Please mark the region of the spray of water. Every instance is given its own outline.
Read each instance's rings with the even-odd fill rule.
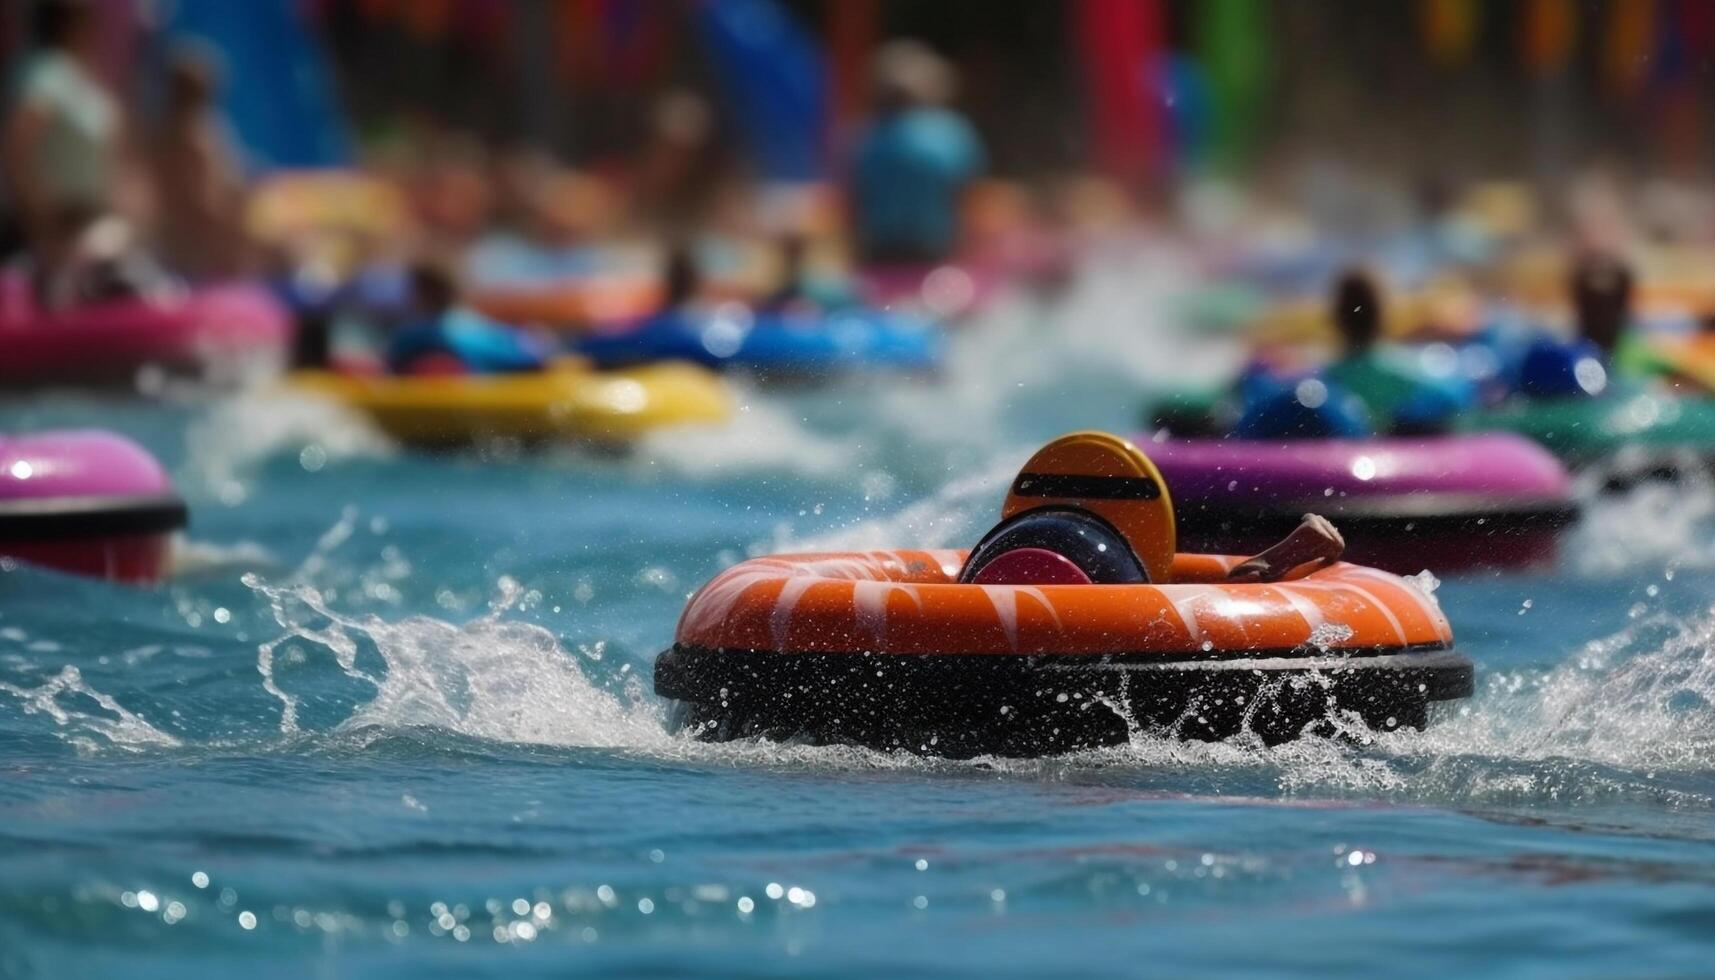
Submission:
[[[344,675],[374,689],[373,696],[340,725],[347,730],[429,728],[492,741],[595,747],[642,747],[666,740],[662,720],[635,677],[626,677],[614,691],[595,684],[581,662],[601,658],[599,646],[573,655],[545,628],[502,619],[524,592],[514,580],[502,579],[500,594],[486,615],[461,626],[426,617],[411,617],[393,624],[375,616],[353,617],[334,612],[308,584],[274,586],[251,574],[244,582],[267,601],[284,634],[259,646],[257,666],[266,690],[281,702],[280,732],[290,737],[299,733],[299,698],[289,691],[291,669],[304,661],[280,656],[287,646],[306,644],[327,651]],[[365,669],[358,661],[367,648],[379,657],[379,669]]]
[[[68,665],[38,686],[26,687],[0,682],[0,693],[16,699],[26,715],[42,715],[52,720],[61,736],[80,751],[93,752],[105,747],[131,751],[176,747],[180,742],[122,706],[116,699],[97,690],[86,683],[77,667]]]
[[[794,416],[783,404],[760,396],[750,383],[740,380],[733,383],[736,414],[727,424],[717,427],[667,428],[643,437],[632,456],[636,464],[690,477],[701,478],[757,472],[788,473],[815,479],[837,478],[846,473],[861,450],[856,437],[815,431],[803,418]]]
[[[853,748],[755,742],[709,745],[666,734],[661,708],[628,665],[604,683],[600,644],[573,651],[540,627],[506,621],[520,590],[504,578],[487,615],[461,626],[421,616],[394,622],[339,614],[306,579],[319,563],[314,555],[289,583],[274,586],[253,575],[245,580],[268,603],[284,634],[260,646],[258,666],[265,688],[282,703],[282,734],[299,732],[298,709],[289,676],[302,662],[284,663],[281,650],[306,647],[324,651],[344,675],[374,691],[340,726],[341,730],[427,728],[492,741],[604,748],[699,763],[814,766],[841,769],[908,768],[962,771],[974,765],[1030,778],[1087,778],[1093,773],[1181,769],[1272,779],[1284,793],[1376,795],[1492,803],[1543,797],[1650,794],[1654,798],[1703,803],[1701,796],[1655,779],[1661,773],[1704,771],[1715,761],[1715,609],[1685,622],[1662,615],[1634,620],[1626,629],[1580,648],[1555,665],[1488,674],[1476,698],[1459,705],[1428,732],[1373,733],[1353,722],[1338,722],[1334,734],[1268,748],[1248,733],[1221,743],[1187,742],[1133,725],[1129,744],[1046,760],[985,759],[951,762]],[[782,540],[777,546],[814,549],[958,543],[986,522],[997,490],[1017,465],[1004,459],[893,515],[806,540]],[[323,558],[349,534],[349,513],[316,550]],[[375,667],[362,666],[366,649],[374,649]]]
[[[1706,532],[1715,516],[1715,483],[1701,466],[1684,466],[1678,480],[1645,480],[1623,493],[1602,493],[1600,472],[1581,479],[1578,493],[1587,502],[1582,519],[1563,550],[1575,557],[1576,571],[1589,576],[1609,576],[1649,565],[1692,568],[1715,568],[1715,539]]]
[[[195,497],[209,497],[229,506],[240,504],[250,495],[249,481],[257,465],[284,452],[297,455],[306,468],[319,469],[331,460],[360,456],[385,456],[394,452],[390,442],[362,417],[328,400],[298,396],[264,388],[262,393],[242,395],[219,402],[189,425],[186,432],[187,462],[177,477],[182,490]]]
[[[279,737],[296,739],[320,734],[305,708],[305,687],[334,673],[362,693],[334,732],[430,731],[493,742],[609,749],[695,763],[966,771],[975,766],[1028,778],[1090,778],[1090,774],[1168,770],[1262,775],[1289,793],[1391,795],[1486,802],[1554,796],[1648,793],[1671,801],[1709,802],[1672,784],[1674,775],[1707,771],[1715,761],[1715,610],[1688,620],[1644,619],[1568,654],[1543,651],[1552,666],[1488,674],[1477,696],[1427,733],[1374,734],[1356,729],[1270,748],[1249,735],[1214,744],[1187,742],[1134,726],[1129,744],[1053,759],[949,762],[852,748],[748,742],[712,746],[667,734],[662,709],[631,664],[602,663],[602,644],[565,642],[545,629],[507,619],[519,599],[519,586],[503,578],[488,613],[462,625],[420,615],[395,620],[343,612],[327,586],[335,573],[328,556],[357,531],[357,516],[348,510],[297,570],[274,582],[254,573],[243,579],[267,607],[282,634],[259,645],[256,665],[262,686],[280,706]],[[1072,332],[1045,345],[1042,324],[1017,308],[994,313],[997,343],[958,340],[947,385],[878,395],[875,410],[899,441],[920,444],[920,464],[934,471],[961,445],[977,460],[922,501],[883,518],[767,544],[766,550],[956,545],[970,542],[992,519],[997,494],[1028,452],[1014,428],[999,424],[1021,390],[1052,394],[1081,372],[1116,377],[1115,405],[1153,381],[1186,376],[1186,363],[1163,364],[1150,357],[1153,314],[1138,296],[1165,294],[1172,271],[1142,275],[1156,286],[1141,291],[1136,267],[1117,264],[1086,275],[1059,321]],[[753,410],[753,421],[739,423],[740,442],[771,442],[760,450],[668,435],[646,441],[640,457],[692,474],[745,465],[823,476],[846,474],[861,443],[847,433],[825,433],[783,410]],[[342,452],[324,437],[353,427],[240,401],[218,409],[191,436],[191,464],[216,494],[262,456],[313,435],[328,452]],[[61,736],[83,748],[164,749],[179,743],[67,668],[39,685],[0,684],[0,694],[53,721]],[[1579,559],[1592,574],[1683,553],[1687,528],[1672,521],[1715,515],[1715,492],[1689,508],[1683,488],[1661,498],[1648,488],[1594,509],[1582,543],[1624,543],[1627,552]],[[1641,547],[1639,528],[1661,529],[1661,548]],[[1590,557],[1601,549],[1578,546],[1567,551]]]

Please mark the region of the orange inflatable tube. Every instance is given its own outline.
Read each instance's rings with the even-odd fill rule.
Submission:
[[[1452,629],[1434,600],[1404,578],[1341,562],[1290,582],[1236,585],[1222,581],[1239,557],[1180,554],[1173,560],[1171,585],[975,585],[956,582],[966,553],[948,550],[817,554],[757,558],[729,568],[694,596],[679,621],[676,644],[699,648],[775,652],[1066,656],[1125,655],[1162,660],[1255,658],[1315,651],[1350,655],[1446,649],[1452,645]]]
[[[1468,697],[1474,689],[1472,663],[1452,648],[1452,630],[1433,599],[1408,579],[1340,562],[1289,582],[1240,584],[1222,582],[1236,557],[1177,555],[1168,585],[961,585],[957,580],[966,552],[947,550],[790,555],[749,560],[719,575],[693,597],[679,623],[675,644],[655,662],[655,690],[672,701],[675,727],[708,741],[755,737],[853,743],[888,750],[956,756],[1049,754],[1123,743],[1149,731],[1176,738],[1221,739],[1247,734],[1272,744],[1314,733],[1427,727],[1431,703]]]
[[[1031,755],[1116,744],[1151,730],[1188,738],[1225,738],[1246,732],[1272,743],[1353,724],[1375,730],[1426,727],[1431,703],[1470,696],[1474,665],[1454,649],[1451,626],[1431,594],[1413,580],[1337,560],[1338,532],[1313,520],[1304,525],[1322,557],[1259,581],[1231,579],[1240,557],[1176,553],[1172,499],[1158,469],[1134,444],[1104,433],[1082,432],[1060,437],[1032,455],[1010,487],[999,524],[972,550],[913,550],[783,555],[747,560],[717,575],[692,597],[654,671],[656,693],[673,700],[677,726],[704,739],[805,738],[949,755]]]

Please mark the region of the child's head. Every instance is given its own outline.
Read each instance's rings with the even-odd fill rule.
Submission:
[[[167,68],[167,97],[170,108],[177,111],[203,109],[214,102],[221,86],[221,70],[215,52],[200,44],[187,43],[175,48],[170,57]]]
[[[783,275],[795,280],[803,274],[808,258],[809,243],[805,235],[797,232],[788,232],[779,239],[780,252]]]
[[[715,129],[714,112],[703,97],[689,89],[673,89],[656,98],[651,110],[651,133],[658,144],[692,150],[705,146],[713,137]]]
[[[1592,253],[1580,259],[1574,267],[1572,281],[1572,300],[1579,334],[1605,351],[1611,352],[1617,344],[1629,317],[1634,277],[1626,264],[1608,254]]]
[[[940,105],[950,101],[955,85],[955,73],[948,62],[924,43],[909,38],[889,42],[881,47],[874,59],[873,68],[876,101],[883,111],[915,107]]]
[[[1337,281],[1332,298],[1331,316],[1347,351],[1361,351],[1371,346],[1379,339],[1382,325],[1381,291],[1372,275],[1360,269],[1348,269]]]
[[[417,313],[428,315],[440,315],[458,304],[460,289],[457,274],[449,263],[432,259],[420,259],[411,265],[408,276],[410,304]]]
[[[95,43],[96,17],[91,0],[38,0],[31,25],[33,41],[37,47],[83,54],[88,52]]]
[[[667,250],[663,271],[663,302],[669,308],[681,305],[694,299],[700,285],[693,249],[682,243],[675,243]]]

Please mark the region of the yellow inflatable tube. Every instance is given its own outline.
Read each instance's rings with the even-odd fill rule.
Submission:
[[[540,373],[463,376],[361,376],[322,371],[296,371],[288,381],[293,390],[329,398],[366,414],[389,436],[408,445],[448,446],[499,438],[527,441],[572,440],[605,443],[627,442],[655,429],[679,425],[716,423],[731,416],[731,396],[720,377],[698,366],[682,363],[658,363],[625,370],[597,371],[580,361],[567,359]]]

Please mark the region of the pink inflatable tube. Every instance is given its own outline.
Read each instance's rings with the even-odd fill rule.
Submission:
[[[187,509],[156,459],[132,441],[110,433],[90,430],[51,432],[15,437],[0,436],[0,557],[116,581],[143,583],[159,581],[166,572],[172,535],[187,524]]]
[[[1565,468],[1547,449],[1511,433],[1403,438],[1307,440],[1271,442],[1234,439],[1138,439],[1138,443],[1162,471],[1174,499],[1181,551],[1249,553],[1281,539],[1310,511],[1328,517],[1341,529],[1348,543],[1347,559],[1402,574],[1534,565],[1554,558],[1559,531],[1576,521],[1579,512]]]
[[[175,372],[211,374],[249,364],[283,365],[289,348],[292,326],[286,313],[264,289],[243,285],[223,285],[193,290],[183,295],[160,301],[120,300],[51,311],[37,307],[25,276],[15,272],[0,275],[0,386],[20,387],[57,384],[130,383],[144,366],[156,366]]]

